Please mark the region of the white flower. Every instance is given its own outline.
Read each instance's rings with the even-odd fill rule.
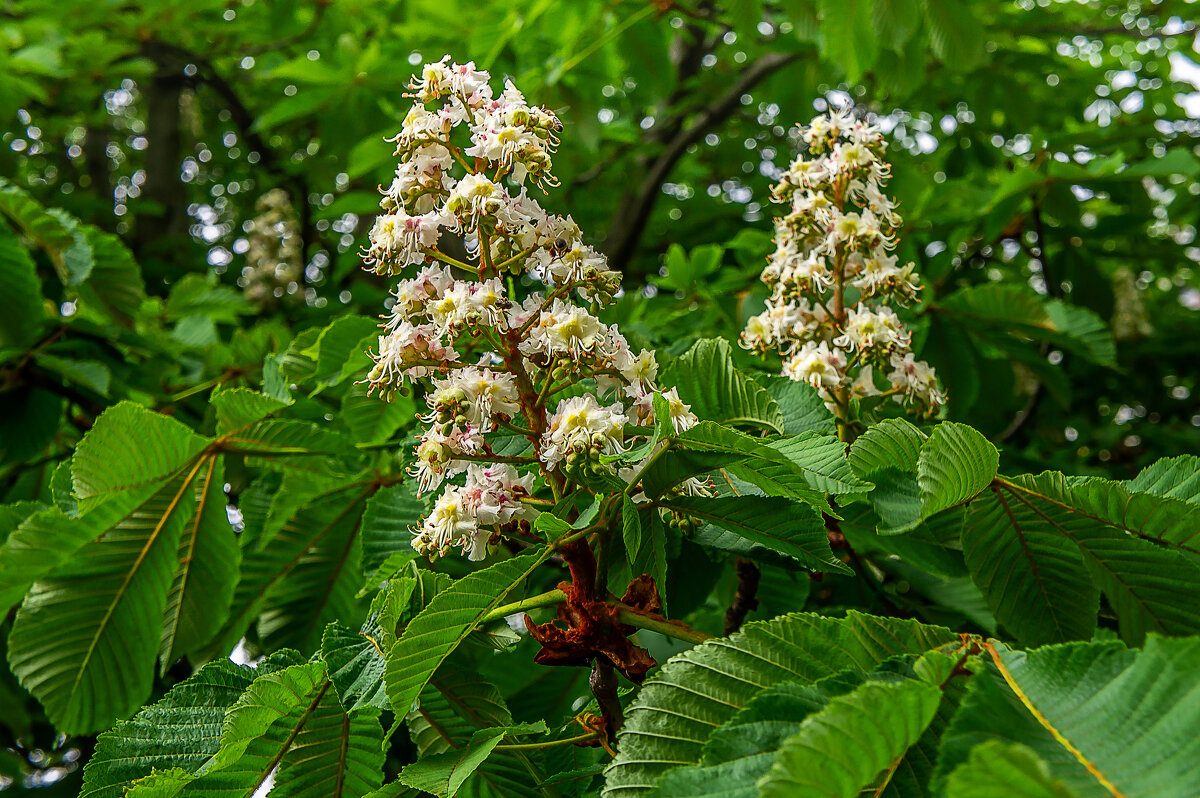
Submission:
[[[420,80],[411,80],[408,87],[414,92],[414,96],[422,102],[428,102],[438,98],[450,89],[451,83],[451,71],[449,63],[450,56],[446,55],[438,62],[425,64],[422,69]]]
[[[465,229],[472,229],[476,227],[480,218],[487,215],[495,215],[506,202],[507,194],[502,187],[481,174],[471,173],[458,182],[451,191],[445,205],[446,211],[456,217]]]
[[[437,243],[444,220],[436,213],[412,216],[399,209],[395,213],[378,216],[369,234],[370,246],[364,257],[365,262],[372,265],[378,273],[390,272],[393,267],[402,268],[410,264],[423,263],[426,257],[426,250]]]
[[[911,336],[904,328],[894,311],[884,305],[873,310],[861,304],[847,311],[847,321],[842,335],[833,340],[835,344],[853,351],[875,350],[887,352],[897,348],[905,348],[909,345]]]
[[[482,453],[484,440],[478,427],[469,423],[461,427],[454,427],[447,435],[434,426],[424,432],[415,451],[415,461],[408,472],[418,480],[418,493],[424,493],[440,485],[443,480],[464,473],[470,462],[459,458],[466,456],[474,456]]]
[[[445,411],[463,415],[468,423],[487,433],[494,429],[496,417],[510,418],[520,412],[519,394],[515,378],[511,373],[495,372],[484,366],[459,368],[443,379],[433,379],[435,390],[427,395],[426,400],[433,413],[425,419],[427,423],[434,423],[438,411]]]
[[[594,353],[599,346],[605,342],[608,328],[585,310],[556,298],[550,309],[541,311],[538,321],[530,329],[528,337],[521,345],[521,351],[527,355],[541,354],[551,358],[560,357],[578,358],[583,355]]]
[[[697,424],[699,420],[697,416],[690,411],[690,405],[683,403],[678,394],[677,388],[673,387],[671,389],[662,393],[663,398],[668,402],[670,421],[675,434],[681,433]]]
[[[449,485],[439,497],[431,511],[415,534],[412,543],[413,549],[419,552],[444,556],[453,546],[458,545],[476,555],[479,544],[476,539],[479,531],[476,520],[464,504],[464,488]]]
[[[391,314],[385,326],[387,330],[392,330],[415,315],[424,312],[427,304],[440,298],[454,283],[449,271],[436,264],[431,264],[421,269],[412,280],[400,280],[393,292],[396,300],[392,308]]]
[[[482,525],[499,525],[536,515],[536,511],[521,502],[519,498],[532,495],[535,474],[520,475],[511,464],[473,464],[468,468],[465,488],[467,505]]]
[[[938,387],[935,370],[923,361],[916,361],[910,351],[902,356],[897,353],[892,355],[890,362],[893,370],[886,376],[898,393],[894,398],[901,403],[915,402],[925,405],[931,413],[946,402],[945,394]]]
[[[602,408],[593,395],[585,395],[563,399],[548,420],[548,431],[543,435],[541,459],[548,470],[554,470],[567,454],[594,448],[605,454],[615,454],[622,450],[624,427],[628,420],[619,403]]]
[[[805,344],[790,358],[785,362],[782,373],[795,381],[806,382],[815,388],[829,390],[840,386],[845,380],[846,358],[841,350],[829,347],[825,342],[816,343],[810,342]]]
[[[369,392],[379,389],[386,396],[400,387],[406,378],[414,380],[435,372],[441,364],[456,362],[459,357],[458,352],[446,346],[437,331],[430,325],[414,325],[405,320],[396,325],[388,335],[378,337],[379,353],[369,352],[375,363],[366,380],[370,385]]]

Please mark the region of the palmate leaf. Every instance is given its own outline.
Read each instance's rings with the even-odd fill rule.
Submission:
[[[503,603],[509,592],[518,586],[550,555],[551,549],[547,548],[541,551],[514,557],[463,577],[441,592],[409,623],[389,653],[385,676],[388,697],[393,709],[401,716],[407,712],[435,671],[478,625],[489,611]]]
[[[798,382],[782,376],[755,376],[754,381],[763,386],[777,403],[782,414],[782,432],[791,436],[809,432],[836,435],[836,422],[817,391],[806,383]]]
[[[152,770],[180,769],[186,774],[194,773],[218,751],[222,725],[226,712],[257,677],[300,662],[296,652],[278,652],[251,669],[223,659],[209,663],[183,682],[172,688],[164,698],[98,736],[95,751],[85,767],[81,798],[119,798],[129,783],[150,774]]]
[[[642,484],[648,497],[655,499],[686,478],[724,468],[739,478],[756,485],[768,495],[792,497],[808,501],[819,506],[827,506],[821,488],[812,487],[814,469],[809,461],[806,468],[783,452],[763,441],[709,421],[701,421],[693,427],[665,441],[662,451],[643,476]],[[806,447],[803,441],[790,450],[801,458]]]
[[[763,690],[784,682],[810,683],[852,668],[866,673],[894,655],[924,653],[958,639],[947,630],[907,621],[876,618],[851,612],[842,620],[798,613],[763,622],[752,622],[730,638],[709,641],[672,658],[646,683],[627,713],[627,721],[618,738],[618,756],[607,770],[604,797],[649,795],[663,774],[678,765],[698,762],[713,730],[732,717]]]
[[[220,436],[244,429],[287,406],[285,403],[264,394],[241,387],[237,387],[215,391],[209,402],[214,412],[216,423],[216,433]]]
[[[1170,634],[1200,633],[1200,570],[1190,556],[1155,542],[1190,547],[1198,519],[1196,506],[1147,494],[1131,494],[1118,484],[1096,479],[1070,483],[1061,474],[1049,473],[1001,481],[972,505],[963,530],[964,554],[971,573],[998,621],[1026,645],[1090,638],[1093,628],[1101,589],[1117,614],[1122,636],[1132,644],[1138,644],[1149,630]]]
[[[69,561],[79,549],[100,536],[105,530],[122,520],[138,502],[109,502],[77,519],[70,517],[57,507],[44,509],[31,514],[14,529],[0,547],[0,608],[6,611],[19,601],[36,581]],[[152,487],[139,489],[144,498],[154,491]]]
[[[86,281],[77,287],[80,314],[87,315],[93,312],[103,319],[113,321],[131,328],[146,296],[145,287],[140,268],[120,238],[90,225],[82,225],[81,228],[91,249],[94,262]]]
[[[809,796],[833,796],[853,798],[906,753],[919,738],[933,719],[941,699],[941,691],[934,685],[916,679],[890,683],[868,681],[850,693],[833,698],[827,706],[805,719],[798,732],[783,744],[776,755],[774,764],[758,785],[761,798],[805,798]]]
[[[1200,503],[1200,457],[1186,455],[1161,459],[1143,469],[1134,479],[1121,484],[1130,492],[1142,492],[1191,503]]]
[[[17,614],[9,642],[9,664],[24,686],[38,698],[59,730],[71,732],[92,731],[106,727],[113,719],[131,714],[149,693],[159,636],[146,631],[161,629],[163,613],[176,565],[180,533],[194,503],[191,472],[188,478],[170,480],[143,502],[136,490],[113,502],[133,500],[129,515],[105,531],[103,538],[85,545],[68,563],[33,585]]]
[[[227,516],[223,465],[219,458],[212,455],[203,461],[194,482],[195,504],[181,531],[177,556],[177,569],[168,595],[159,650],[161,667],[164,672],[171,663],[201,647],[214,637],[228,617],[241,560],[241,552]]]
[[[1081,798],[1119,795],[1158,798],[1193,794],[1200,771],[1200,739],[1194,732],[1200,722],[1200,638],[1170,639],[1149,636],[1142,651],[1126,649],[1118,643],[1075,643],[1022,652],[995,645],[997,652],[974,677],[959,712],[946,735],[939,772],[943,778],[956,772],[978,745],[992,741],[1021,744],[1031,749],[1046,765],[1052,778],[1060,781]]]
[[[914,665],[909,656],[889,660],[870,674],[851,669],[809,684],[784,683],[760,692],[747,706],[715,730],[705,744],[701,764],[669,770],[657,787],[662,798],[755,798],[786,742],[792,753],[790,761],[780,762],[779,777],[800,768],[804,774],[814,771],[808,782],[826,785],[829,794],[835,794],[834,786],[849,775],[851,770],[871,757],[861,751],[862,744],[871,742],[889,750],[895,745],[879,739],[879,730],[898,732],[890,717],[883,717],[878,727],[865,729],[854,712],[845,726],[848,739],[841,740],[833,750],[823,750],[811,732],[827,723],[828,717],[812,717],[829,708],[834,699],[846,699],[868,683],[892,686],[913,683],[918,673],[924,681],[915,683],[927,688],[937,684],[936,711],[918,739],[888,761],[888,776],[872,794],[892,798],[928,794],[928,784],[935,765],[940,737],[955,712],[963,691],[965,679],[947,679],[953,660],[938,652],[931,652]],[[830,766],[841,773],[827,773]],[[862,699],[850,698],[851,706]],[[800,749],[800,739],[808,746]],[[796,787],[800,795],[806,787]],[[858,777],[868,780],[870,773]]]
[[[783,432],[784,417],[778,404],[766,389],[734,367],[729,343],[723,339],[703,339],[694,344],[687,352],[665,367],[662,379],[663,383],[677,386],[681,397],[701,419],[719,422],[733,426],[747,426],[779,433]]]
[[[785,498],[752,496],[728,496],[713,498],[693,496],[668,496],[659,501],[660,506],[677,511],[730,531],[747,540],[793,558],[802,565],[813,570],[849,572],[849,568],[833,555],[820,511],[810,504],[795,502]]]
[[[9,218],[22,233],[47,252],[64,285],[75,285],[85,280],[93,267],[93,258],[91,248],[75,221],[65,214],[48,211],[27,193],[7,180],[0,178],[0,212]]]
[[[330,675],[345,705],[352,709],[370,705],[384,710],[388,705],[383,676],[386,664],[386,653],[395,642],[397,622],[407,613],[414,591],[418,586],[418,579],[408,576],[392,580],[373,600],[370,613],[357,633],[339,622],[330,623],[323,633],[320,652],[323,660],[328,664]]]
[[[289,646],[289,641],[304,642],[303,651],[317,648],[324,625],[336,620],[358,624],[363,606],[356,596],[362,581],[361,571],[355,573],[354,546],[365,503],[373,488],[352,484],[311,501],[291,516],[268,546],[253,552],[244,547],[254,545],[251,519],[259,516],[247,513],[247,529],[243,533],[243,563],[230,614],[213,648],[222,655],[230,651],[246,630],[261,614],[267,646]]]

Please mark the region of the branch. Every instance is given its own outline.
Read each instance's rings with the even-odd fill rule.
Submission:
[[[759,603],[756,597],[761,574],[759,569],[754,563],[747,559],[739,557],[735,563],[737,578],[737,588],[733,601],[726,611],[724,619],[724,632],[726,636],[731,635],[739,630],[749,612],[757,608]]]
[[[644,231],[651,211],[661,192],[661,186],[689,147],[704,136],[710,129],[727,119],[740,107],[740,98],[768,76],[803,56],[800,52],[783,53],[773,52],[760,57],[745,68],[731,87],[723,94],[699,110],[691,122],[668,141],[663,150],[649,167],[644,178],[636,191],[623,197],[610,225],[605,248],[612,268],[624,272]]]
[[[593,661],[589,684],[605,722],[604,732],[610,745],[615,741],[617,733],[624,724],[624,716],[618,693],[618,685],[615,671],[611,663],[598,656]]]

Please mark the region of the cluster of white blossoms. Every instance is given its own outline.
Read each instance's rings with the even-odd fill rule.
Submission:
[[[367,381],[385,400],[421,381],[428,408],[410,472],[423,491],[441,490],[433,509],[414,532],[414,549],[438,557],[459,546],[471,559],[483,559],[488,544],[507,534],[527,533],[537,505],[549,505],[589,478],[631,479],[637,468],[618,471],[600,457],[619,453],[654,429],[654,394],[664,396],[676,431],[697,422],[675,391],[659,389],[654,352],[634,352],[623,335],[575,301],[586,300],[595,308],[609,304],[620,289],[620,275],[608,269],[605,257],[587,244],[573,219],[548,213],[527,193],[527,184],[543,189],[558,184],[550,172],[561,124],[551,111],[530,105],[511,82],[495,95],[486,72],[445,59],[425,66],[409,85],[415,102],[394,140],[400,163],[385,193],[363,257],[370,271],[400,277]],[[449,482],[465,474],[464,485]]]
[[[266,193],[256,203],[256,215],[246,227],[247,239],[246,263],[238,280],[247,300],[258,306],[269,306],[287,298],[300,299],[304,293],[300,290],[303,277],[300,226],[296,213],[285,190],[276,188]]]
[[[946,400],[931,366],[914,358],[910,350],[911,335],[889,304],[903,305],[915,299],[920,287],[912,263],[900,264],[893,252],[901,219],[891,198],[883,191],[891,171],[884,158],[886,142],[880,130],[844,111],[815,117],[800,137],[805,147],[773,190],[775,200],[790,205],[790,213],[775,220],[775,249],[761,278],[773,290],[764,312],[750,319],[742,336],[743,346],[761,353],[776,352],[784,356],[783,375],[814,386],[835,410],[845,410],[850,399],[886,394],[922,413],[933,414]],[[876,370],[881,372],[888,385],[877,385]]]

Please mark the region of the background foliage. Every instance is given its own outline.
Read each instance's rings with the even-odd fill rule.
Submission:
[[[437,793],[522,794],[534,774],[562,774],[562,794],[599,788],[597,748],[510,749],[553,733],[589,699],[585,677],[571,669],[515,668],[492,652],[514,642],[491,612],[518,583],[534,594],[561,578],[514,557],[487,569],[492,606],[459,607],[462,646],[433,679],[402,684],[421,709],[380,753],[397,704],[381,655],[425,604],[462,589],[465,562],[416,571],[406,540],[423,505],[402,477],[414,400],[381,406],[356,386],[384,293],[360,273],[358,250],[387,180],[408,72],[445,52],[507,76],[564,120],[560,201],[624,274],[628,290],[612,318],[677,360],[666,368],[697,414],[728,422],[732,397],[708,393],[724,370],[754,400],[753,417],[815,450],[832,423],[738,348],[696,339],[735,339],[764,298],[756,278],[769,247],[769,184],[795,153],[792,125],[837,102],[882,116],[906,222],[903,251],[925,277],[915,350],[935,366],[949,391],[948,423],[929,429],[889,420],[857,441],[839,471],[811,469],[815,492],[867,498],[842,508],[838,534],[851,548],[821,554],[801,540],[769,545],[770,511],[739,527],[735,497],[689,540],[669,539],[648,519],[622,543],[646,542],[623,566],[660,576],[670,615],[717,636],[738,584],[731,552],[762,561],[756,626],[673,661],[639,695],[607,791],[636,795],[650,772],[664,796],[760,777],[762,794],[804,794],[803,778],[865,787],[909,750],[892,783],[980,796],[997,780],[1026,784],[1028,795],[1096,795],[1082,761],[1014,703],[1014,683],[1034,702],[1054,674],[1078,672],[1094,694],[1113,695],[1197,668],[1195,641],[1162,638],[1199,632],[1192,453],[1197,450],[1198,179],[1195,5],[1183,2],[963,2],[955,0],[730,0],[724,3],[592,2],[57,3],[30,0],[0,15],[0,271],[0,600],[8,671],[0,672],[0,785],[14,793],[119,795],[126,781],[160,770],[136,791],[249,790],[274,767],[296,793],[321,794],[324,774],[361,796],[421,756],[405,783]],[[1051,720],[1093,760],[1128,794],[1177,795],[1195,758],[1181,741],[1149,777],[1137,751],[1105,748],[1126,701],[1086,726],[1079,694]],[[795,755],[805,746],[825,751],[861,706],[888,706],[887,726],[854,731],[887,761],[866,775],[810,773]],[[157,751],[137,773],[112,763],[172,723],[195,734],[188,747]],[[263,224],[287,231],[286,268],[251,269]],[[648,741],[664,707],[704,727],[656,750]],[[785,637],[794,648],[780,673],[748,672],[765,637]],[[1185,729],[1196,706],[1148,703],[1135,710]],[[944,628],[999,637],[991,650],[965,648]],[[725,670],[754,691],[696,676]],[[253,672],[224,658],[236,646],[242,661],[268,655]],[[508,655],[528,662],[535,648],[526,637]],[[655,638],[660,662],[682,645]],[[829,617],[776,616],[805,608]],[[814,581],[796,563],[828,572]]]

